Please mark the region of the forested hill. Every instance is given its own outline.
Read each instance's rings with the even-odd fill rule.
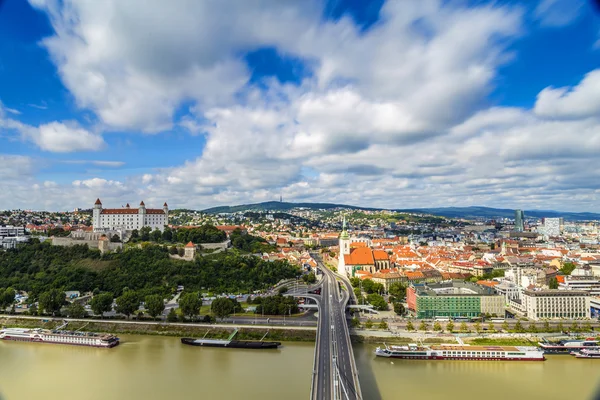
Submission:
[[[285,261],[265,261],[258,257],[239,254],[236,250],[198,257],[193,261],[183,261],[170,258],[166,247],[158,246],[148,246],[142,249],[132,249],[119,253],[114,253],[103,256],[96,250],[91,250],[85,245],[66,247],[53,246],[48,243],[35,243],[16,249],[0,252],[0,289],[9,287],[29,292],[31,298],[36,298],[41,293],[54,288],[85,292],[95,290],[110,292],[116,296],[120,295],[125,287],[134,290],[141,295],[158,294],[167,295],[173,292],[178,285],[184,285],[186,290],[197,291],[204,289],[220,293],[229,293],[250,292],[270,287],[282,279],[297,277],[299,270]]]
[[[317,209],[328,210],[337,208],[371,210],[382,210],[375,208],[368,208],[337,204],[327,203],[293,203],[272,201],[268,202],[231,206],[220,206],[202,210],[203,212],[211,214],[226,213],[231,213],[249,211],[287,211],[296,208],[305,208],[317,210]]]

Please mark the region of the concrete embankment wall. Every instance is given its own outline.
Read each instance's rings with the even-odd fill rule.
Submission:
[[[135,321],[111,320],[79,320],[42,318],[10,316],[0,317],[0,325],[7,327],[19,327],[52,329],[63,324],[63,321],[70,321],[66,329],[75,330],[80,329],[84,331],[101,332],[120,334],[142,334],[189,337],[203,337],[206,333],[208,338],[227,338],[237,327],[238,331],[236,338],[242,340],[259,340],[268,332],[264,340],[295,341],[314,341],[316,336],[316,329],[306,328],[302,329],[291,327],[281,327],[273,328],[266,326],[250,326],[215,324],[207,324],[157,323],[149,322],[139,323]]]

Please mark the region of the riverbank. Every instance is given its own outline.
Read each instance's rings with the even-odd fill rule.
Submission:
[[[229,337],[234,330],[239,329],[235,339],[244,340],[260,340],[266,334],[265,339],[283,341],[314,342],[316,335],[316,327],[273,327],[265,325],[201,324],[193,324],[138,321],[70,319],[16,316],[0,317],[0,325],[7,327],[36,328],[54,329],[68,321],[68,330],[78,330],[90,332],[100,332],[116,334],[132,334],[185,337],[203,337],[221,339]]]

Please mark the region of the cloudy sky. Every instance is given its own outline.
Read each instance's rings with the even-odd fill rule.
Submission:
[[[98,196],[108,208],[144,200],[147,205],[196,208],[273,200],[331,202],[391,208],[476,205],[574,211],[600,211],[600,16],[586,0],[175,0],[7,0],[0,9],[0,209],[24,208],[60,210],[91,206]]]

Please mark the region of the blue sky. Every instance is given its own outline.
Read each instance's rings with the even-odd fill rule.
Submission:
[[[594,72],[600,65],[600,16],[584,0],[497,1],[463,0],[408,2],[375,0],[316,0],[284,4],[275,0],[260,0],[217,5],[176,1],[168,9],[159,1],[85,3],[73,0],[6,0],[0,7],[0,162],[0,177],[9,190],[0,194],[0,208],[66,209],[85,206],[99,196],[108,204],[141,200],[194,208],[277,199],[282,192],[287,200],[341,202],[367,206],[402,207],[475,205],[599,212],[595,149],[600,143],[600,80]]]

